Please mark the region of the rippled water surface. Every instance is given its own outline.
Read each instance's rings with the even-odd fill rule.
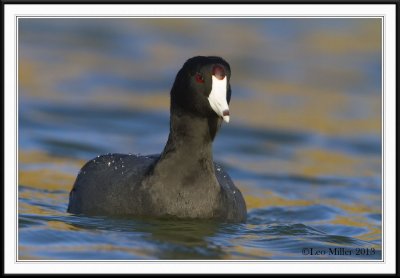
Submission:
[[[381,28],[379,19],[75,19],[31,19],[19,19],[18,171],[18,255],[20,260],[147,260],[170,259],[309,260],[381,260],[382,229],[381,128]],[[196,55],[221,55],[232,65],[232,81],[231,122],[223,126],[214,143],[214,158],[224,166],[244,195],[248,208],[248,222],[241,224],[216,223],[208,221],[179,221],[75,216],[66,212],[69,191],[80,168],[87,160],[105,153],[160,153],[167,139],[169,126],[169,91],[176,73],[185,60]]]

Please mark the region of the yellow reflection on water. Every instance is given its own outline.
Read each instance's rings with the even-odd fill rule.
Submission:
[[[248,209],[263,208],[273,206],[283,206],[287,207],[292,206],[307,206],[315,204],[315,202],[309,200],[299,199],[289,199],[283,198],[277,195],[271,191],[267,190],[260,192],[256,195],[245,195],[245,199],[246,203]]]
[[[293,158],[289,159],[267,159],[260,161],[244,161],[233,156],[225,156],[225,159],[231,163],[236,165],[242,169],[248,170],[252,172],[268,175],[285,174],[290,173],[290,176],[318,177],[325,176],[356,177],[374,177],[378,174],[366,166],[366,162],[379,166],[381,162],[380,158],[373,158],[358,156],[352,154],[334,150],[315,148],[298,148]]]
[[[120,246],[108,244],[93,244],[88,246],[84,244],[80,246],[80,245],[69,246],[64,244],[57,245],[53,244],[51,247],[51,251],[55,253],[59,252],[66,253],[75,253],[76,259],[87,259],[86,255],[85,253],[89,252],[94,258],[96,253],[110,254],[110,258],[112,258],[112,252],[120,252],[126,254],[131,254],[133,258],[139,257],[144,258],[151,256],[153,250],[146,250],[145,248],[141,248],[133,246]],[[34,255],[30,255],[29,252],[39,253],[42,251],[49,251],[48,248],[50,247],[43,245],[32,246],[26,245],[19,245],[19,260],[44,260],[46,259],[51,260],[55,258],[49,257],[49,258],[41,256]],[[80,258],[80,253],[82,253],[82,258]]]
[[[361,176],[366,176],[368,173],[361,168],[364,162],[362,158],[341,152],[333,151],[326,149],[303,149],[298,149],[296,157],[298,157],[298,162],[296,165],[297,172],[307,176],[354,176],[352,175]]]
[[[18,183],[20,186],[27,187],[34,189],[42,189],[40,190],[20,190],[17,196],[21,199],[30,200],[42,200],[44,204],[48,204],[47,207],[35,205],[25,201],[18,201],[19,213],[29,213],[43,215],[54,215],[61,214],[56,210],[61,204],[65,204],[68,199],[68,193],[72,186],[75,180],[75,171],[71,172],[70,167],[77,169],[82,165],[83,161],[77,159],[73,159],[62,157],[52,156],[46,153],[38,151],[25,151],[19,150],[19,160]],[[57,190],[57,194],[50,191]],[[55,209],[50,209],[52,205]]]
[[[70,174],[67,174],[62,172],[58,172],[52,169],[40,169],[38,170],[30,170],[26,171],[22,170],[19,171],[18,176],[19,184],[37,188],[54,190],[63,189],[67,189],[68,184],[72,187],[75,177]]]
[[[258,258],[267,259],[274,256],[274,253],[270,251],[260,248],[251,247],[247,246],[246,247],[242,246],[241,246],[239,242],[235,241],[235,245],[229,248],[230,249],[231,249],[229,253],[221,259],[236,260],[244,260],[249,259],[248,255],[250,255],[256,259]],[[245,240],[248,240],[247,236]]]
[[[381,19],[361,19],[353,22],[357,24],[355,24],[348,32],[336,31],[325,32],[321,30],[316,32],[311,33],[307,36],[303,38],[304,42],[307,46],[310,52],[323,52],[327,54],[346,54],[351,53],[358,54],[362,53],[379,52],[381,51]]]
[[[286,129],[296,131],[318,133],[316,134],[337,135],[362,134],[374,133],[379,134],[381,127],[381,102],[380,97],[375,94],[365,94],[353,95],[354,102],[350,102],[348,93],[324,87],[317,87],[309,84],[295,83],[288,81],[284,83],[259,79],[257,80],[252,80],[246,84],[256,95],[256,97],[232,101],[231,107],[232,113],[232,121],[234,122],[236,116],[239,122],[246,122],[248,125],[256,127]],[[356,113],[354,109],[359,109],[362,107],[363,112],[368,111],[369,116],[340,118],[341,115]],[[277,105],[283,97],[287,100],[288,104],[284,103]],[[316,74],[322,70],[315,70]],[[354,103],[357,103],[357,107],[354,107]],[[345,78],[349,78],[347,73]],[[233,86],[233,96],[235,92]]]
[[[64,231],[71,230],[81,230],[75,226],[69,224],[61,221],[48,221],[47,224],[49,227],[50,228],[56,230],[60,230]]]

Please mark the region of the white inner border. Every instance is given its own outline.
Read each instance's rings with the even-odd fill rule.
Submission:
[[[4,57],[5,61],[4,70],[5,143],[4,148],[5,160],[4,171],[5,175],[4,186],[4,273],[11,273],[336,273],[395,273],[396,245],[395,229],[396,163],[396,95],[395,40],[396,28],[395,4],[345,5],[248,5],[243,4],[231,5],[27,5],[19,5],[5,4],[4,9]],[[16,188],[17,182],[16,154],[17,140],[16,96],[17,86],[17,66],[15,61],[17,56],[16,16],[21,17],[38,16],[67,17],[71,16],[122,17],[171,17],[176,16],[183,17],[295,17],[299,16],[322,17],[383,17],[384,24],[383,35],[384,40],[383,59],[383,82],[384,93],[382,114],[384,131],[383,139],[383,179],[384,193],[383,238],[382,261],[327,261],[197,261],[116,261],[73,261],[17,261],[17,236],[16,232],[17,218]]]

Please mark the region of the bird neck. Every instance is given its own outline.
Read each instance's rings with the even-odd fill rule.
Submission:
[[[212,142],[219,128],[220,123],[217,117],[206,118],[191,114],[178,107],[174,107],[171,111],[170,124],[170,131],[168,140],[160,158],[161,161],[167,157],[173,157],[173,161],[184,167],[201,167],[214,172],[212,152]]]

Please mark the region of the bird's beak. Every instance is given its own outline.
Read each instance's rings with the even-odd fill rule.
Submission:
[[[227,101],[227,77],[225,76],[221,79],[217,78],[216,76],[212,75],[212,88],[208,98],[211,107],[216,113],[219,116],[226,122],[228,123],[230,118],[229,109],[229,107]]]

